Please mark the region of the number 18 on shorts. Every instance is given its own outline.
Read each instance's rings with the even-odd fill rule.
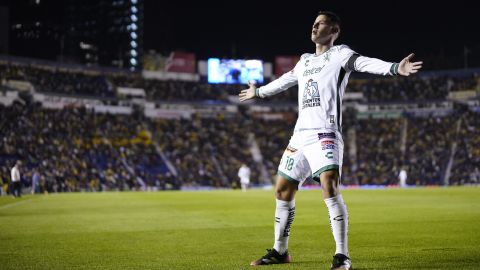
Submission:
[[[278,168],[278,174],[290,181],[302,182],[303,181],[310,176],[316,177],[320,175],[322,172],[330,170],[340,170],[341,166],[341,162],[343,155],[343,142],[337,138],[325,138],[296,150],[297,151],[286,151],[283,156]]]

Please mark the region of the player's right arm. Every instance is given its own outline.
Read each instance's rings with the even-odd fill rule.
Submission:
[[[298,83],[298,79],[295,70],[296,66],[294,69],[286,73],[279,78],[275,80],[264,86],[258,88],[253,84],[249,83],[249,88],[242,90],[239,95],[240,102],[247,100],[257,97],[263,98],[266,97],[271,96],[286,90],[291,87]]]

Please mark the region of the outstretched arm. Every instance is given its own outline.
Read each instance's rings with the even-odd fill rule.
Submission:
[[[286,90],[294,85],[298,83],[296,74],[293,69],[292,71],[286,73],[279,78],[275,80],[264,86],[258,88],[253,84],[249,83],[249,88],[242,90],[239,95],[239,98],[241,102],[257,97],[263,98],[274,95],[278,93]]]
[[[422,66],[423,62],[421,61],[414,62],[410,62],[414,55],[414,53],[411,53],[411,54],[404,58],[398,65],[398,74],[404,76],[408,76],[417,72]]]
[[[397,75],[408,76],[417,72],[422,66],[423,62],[410,62],[414,55],[413,53],[406,57],[399,63],[386,62],[382,60],[358,55],[359,54],[353,54],[348,60],[346,64],[346,68],[356,71],[382,75]]]

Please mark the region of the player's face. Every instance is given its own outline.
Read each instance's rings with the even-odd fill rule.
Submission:
[[[313,25],[311,35],[311,39],[314,43],[318,44],[318,43],[322,44],[326,42],[329,42],[332,38],[336,38],[338,34],[338,27],[331,23],[328,17],[324,15],[318,15]]]

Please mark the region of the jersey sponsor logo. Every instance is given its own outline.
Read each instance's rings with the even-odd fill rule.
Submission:
[[[314,81],[311,79],[309,79],[305,86],[303,94],[303,99],[302,103],[303,103],[302,109],[307,107],[311,107],[320,106],[321,104],[320,96],[319,94],[318,83]]]
[[[326,140],[321,142],[322,148],[322,150],[331,150],[335,149],[334,141],[328,140]]]
[[[303,97],[304,99],[308,99],[320,97],[319,93],[318,84],[317,82],[313,81],[313,79],[309,79],[305,86]]]
[[[333,152],[329,151],[331,152],[327,152],[325,156],[325,157],[329,159],[333,159]]]
[[[320,72],[330,60],[331,58],[331,50],[328,50],[328,51],[324,53],[322,58],[323,62],[324,62],[322,66],[318,67],[314,67],[309,69],[306,69],[303,74],[303,78],[304,77],[316,74]],[[312,63],[318,62],[320,60],[317,58],[313,58]],[[306,60],[305,63],[305,67],[306,67],[310,64],[310,60]]]
[[[306,69],[303,74],[303,77],[315,74],[321,72],[321,70],[322,70],[324,66],[320,67],[315,67],[310,69]]]
[[[334,150],[335,148],[335,146],[333,145],[324,145],[326,146],[322,146],[322,150]]]
[[[336,137],[335,133],[331,132],[333,133],[318,133],[318,137],[320,141],[321,140],[327,138],[335,139]]]

